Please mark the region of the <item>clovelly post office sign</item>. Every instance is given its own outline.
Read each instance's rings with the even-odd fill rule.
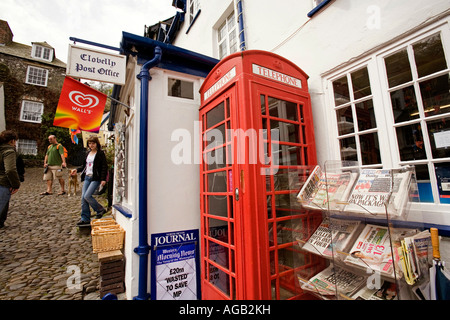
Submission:
[[[125,84],[126,62],[126,58],[124,55],[120,55],[97,51],[82,47],[79,47],[69,44],[69,53],[66,74],[73,77],[111,83],[121,85]]]

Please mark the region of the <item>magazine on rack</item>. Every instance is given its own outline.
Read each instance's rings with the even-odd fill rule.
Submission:
[[[310,237],[303,247],[304,250],[307,250],[313,253],[331,257],[333,254],[332,250],[334,246],[335,253],[346,251],[347,247],[351,244],[359,233],[363,225],[357,220],[349,220],[337,219],[325,217],[320,225]]]
[[[401,246],[400,247],[402,251],[400,255],[400,266],[405,278],[405,281],[411,286],[421,279],[428,277],[429,263],[431,260],[431,254],[432,250],[431,245],[431,236],[429,230],[424,231],[413,235],[407,235],[396,241],[400,241]]]
[[[393,276],[393,264],[390,243],[388,227],[369,224],[367,224],[356,240],[344,261],[346,263],[350,265],[354,265],[365,268],[369,268],[382,274]]]
[[[312,277],[307,282],[299,278],[299,281],[302,289],[323,295],[335,295],[338,293],[349,297],[365,284],[367,280],[367,276],[359,275],[348,269],[330,265],[325,269]]]
[[[397,295],[396,284],[387,281],[383,281],[380,288],[369,288],[365,286],[352,296],[351,298],[355,300],[392,300],[396,299]]]
[[[357,181],[354,186],[344,210],[347,211],[372,215],[386,215],[386,202],[388,205],[388,213],[398,216],[402,215],[408,196],[408,186],[411,179],[411,171],[400,172],[400,170],[368,169],[362,169]]]
[[[323,172],[319,166],[316,166],[310,175],[297,196],[297,197],[304,207],[323,210],[323,209],[340,210],[342,209],[344,205],[343,201],[346,201],[358,174],[350,172],[335,173]]]

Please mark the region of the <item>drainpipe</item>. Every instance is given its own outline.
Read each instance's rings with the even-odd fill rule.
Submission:
[[[147,290],[148,276],[148,259],[150,248],[148,241],[148,231],[147,227],[148,221],[147,211],[148,207],[147,197],[148,185],[147,187],[148,173],[147,162],[148,154],[148,97],[149,93],[148,89],[148,85],[151,78],[149,70],[161,61],[162,50],[158,45],[154,51],[154,55],[153,59],[147,62],[142,66],[141,71],[137,77],[141,81],[140,108],[140,121],[139,144],[139,177],[138,179],[139,193],[138,205],[139,209],[138,213],[139,221],[139,246],[134,249],[134,252],[139,255],[139,266],[138,295],[133,300],[147,300],[150,296]]]
[[[247,50],[246,49],[245,37],[244,30],[244,21],[243,17],[242,0],[237,0],[238,19],[239,27],[239,43],[240,41],[239,47],[241,51]]]

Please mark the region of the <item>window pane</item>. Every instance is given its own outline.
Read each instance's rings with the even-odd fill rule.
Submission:
[[[390,56],[385,58],[385,63],[389,85],[389,87],[394,87],[401,84],[412,80],[412,76],[410,66],[406,49],[398,52]]]
[[[419,124],[414,124],[396,128],[397,138],[401,161],[425,159],[427,158],[423,143],[423,137],[421,128]]]
[[[447,163],[440,163],[435,165],[435,169],[438,187],[439,195],[439,199],[440,203],[450,203],[450,162],[445,162]]]
[[[377,133],[373,133],[369,134],[359,135],[360,142],[362,165],[376,164],[381,163],[381,159],[379,150],[379,146],[378,137]]]
[[[206,198],[208,198],[208,214],[213,215],[224,217],[228,217],[227,208],[228,208],[227,197],[226,195],[222,196],[216,195],[210,195]]]
[[[349,134],[354,132],[354,125],[352,111],[351,107],[347,107],[336,110],[337,119],[338,127],[338,134],[341,135]]]
[[[341,160],[357,161],[358,159],[357,155],[356,142],[355,137],[352,137],[343,139],[340,140]]]
[[[276,129],[280,130],[279,131],[279,141],[289,142],[294,143],[300,143],[299,136],[299,126],[291,123],[282,122],[282,121],[271,120],[270,122],[271,130]]]
[[[192,82],[169,78],[168,81],[168,92],[169,96],[184,98],[189,99],[194,99],[194,93],[193,84]]]
[[[420,202],[434,202],[434,197],[433,197],[428,166],[429,165],[415,165],[415,170],[417,181]]]
[[[391,92],[391,100],[393,112],[394,120],[397,123],[419,118],[418,107],[414,89],[413,85],[408,87]]]
[[[346,76],[343,77],[337,80],[333,81],[334,98],[336,106],[349,102],[350,100],[349,90],[348,85],[348,81]]]
[[[427,122],[427,126],[433,158],[437,158],[450,157],[450,118],[441,119]]]
[[[207,119],[207,128],[209,128],[222,121],[224,121],[225,117],[224,110],[224,102],[222,102],[214,108],[209,111],[206,115]]]
[[[442,76],[425,81],[420,84],[420,89],[424,107],[425,116],[431,116],[439,114],[450,113],[450,78],[448,74]]]
[[[415,60],[419,78],[447,68],[447,64],[445,58],[440,37],[437,33],[436,35],[421,41],[413,45]]]
[[[296,121],[298,121],[297,110],[297,104],[292,102],[286,101],[271,97],[268,98],[269,111],[269,115],[275,117],[291,120]]]
[[[358,130],[361,131],[367,130],[369,129],[376,128],[376,122],[373,104],[373,100],[369,100],[355,104],[358,124]]]
[[[219,27],[218,34],[218,40],[219,42],[223,40],[221,39],[224,39],[226,35],[226,22],[225,22]]]
[[[272,148],[273,164],[286,165],[290,165],[294,166],[302,164],[301,155],[301,148],[297,147],[278,144],[272,144]]]
[[[371,94],[371,91],[369,79],[368,72],[367,68],[363,68],[363,69],[356,71],[351,74],[352,83],[354,96],[354,99],[358,99],[366,96]]]
[[[206,175],[208,176],[208,192],[227,192],[227,183],[226,179],[227,177],[226,175],[227,171],[220,171],[222,172],[217,172]]]

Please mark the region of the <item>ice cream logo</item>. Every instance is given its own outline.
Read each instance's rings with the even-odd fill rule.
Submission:
[[[93,108],[99,104],[99,100],[97,96],[89,94],[85,94],[79,91],[71,91],[69,94],[69,98],[71,102],[78,106],[82,108]]]

